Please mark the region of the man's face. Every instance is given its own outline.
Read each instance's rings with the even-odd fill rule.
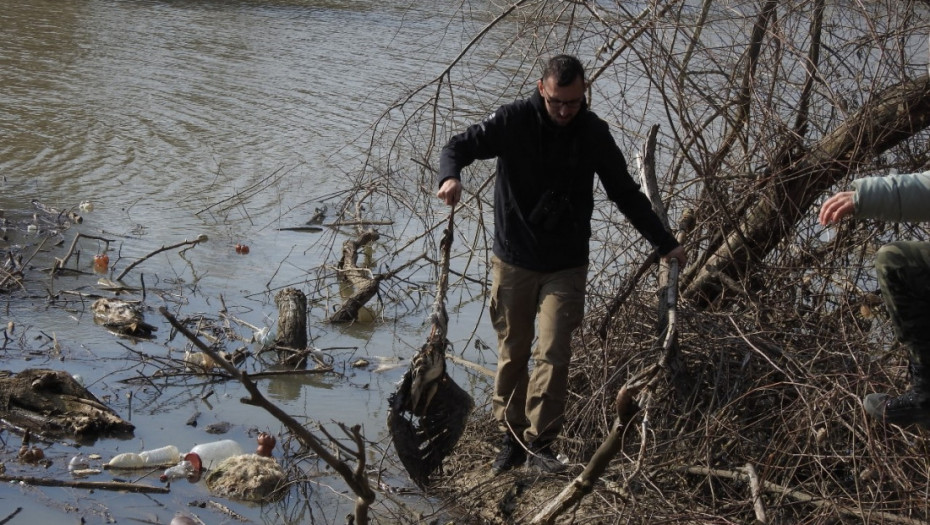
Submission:
[[[545,103],[549,116],[557,125],[564,126],[571,122],[578,113],[584,99],[585,86],[582,78],[578,77],[570,84],[565,86],[558,86],[555,78],[550,76],[543,80],[538,81],[538,89]]]

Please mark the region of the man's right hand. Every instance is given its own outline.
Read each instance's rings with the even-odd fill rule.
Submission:
[[[457,204],[461,198],[462,188],[460,180],[450,176],[443,181],[437,194],[437,197],[448,205],[453,206]]]

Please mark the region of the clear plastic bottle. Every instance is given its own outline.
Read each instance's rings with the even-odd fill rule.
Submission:
[[[144,466],[165,466],[177,464],[180,458],[180,454],[178,448],[173,445],[168,445],[157,449],[140,452],[139,455],[143,460]]]
[[[194,466],[188,460],[181,460],[178,464],[166,469],[160,477],[161,481],[166,481],[179,478],[187,478],[192,476],[195,472]]]
[[[123,453],[113,457],[105,466],[105,468],[128,469],[135,469],[145,467],[145,462],[141,456],[136,453],[130,452],[128,453]]]
[[[190,454],[196,455],[199,459],[201,468],[206,469],[211,469],[227,458],[243,454],[243,450],[237,442],[230,439],[211,442],[197,445],[190,450]]]
[[[81,454],[78,454],[71,458],[68,465],[68,471],[74,471],[83,469],[87,469],[89,467],[89,463],[88,458]]]

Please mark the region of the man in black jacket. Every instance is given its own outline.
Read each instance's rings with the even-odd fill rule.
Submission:
[[[563,426],[572,330],[582,324],[593,207],[594,174],[598,175],[607,196],[664,257],[677,259],[683,267],[687,254],[654,214],[650,203],[628,173],[626,162],[605,122],[588,109],[584,95],[586,89],[583,66],[574,56],[558,55],[548,62],[533,96],[501,107],[484,121],[453,137],[441,151],[438,197],[450,206],[458,203],[462,194],[460,171],[477,159],[498,158],[494,202],[495,231],[492,262],[493,283],[490,304],[491,320],[498,334],[499,354],[492,407],[504,436],[500,451],[491,468],[497,473],[522,465],[529,458],[530,467],[552,473],[565,470],[551,446]],[[538,344],[532,345],[538,316]],[[528,367],[531,355],[535,361],[531,374]]]

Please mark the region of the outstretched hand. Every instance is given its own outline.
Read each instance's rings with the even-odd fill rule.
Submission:
[[[822,206],[818,217],[820,224],[825,226],[836,223],[848,216],[852,215],[855,210],[855,205],[854,201],[855,191],[845,191],[837,193],[825,201]]]
[[[448,205],[453,206],[457,204],[461,198],[462,188],[461,182],[457,178],[449,177],[443,181],[437,194],[437,197]]]

